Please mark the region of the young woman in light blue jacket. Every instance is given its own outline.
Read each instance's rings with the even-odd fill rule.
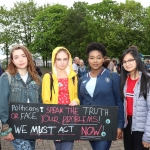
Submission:
[[[138,51],[132,48],[129,48],[123,52],[122,56],[120,61],[122,65],[121,72],[121,94],[124,99],[125,120],[124,137],[124,144],[125,150],[147,150],[150,145],[150,78],[146,72],[146,71],[139,55]]]
[[[13,102],[30,103],[41,103],[41,83],[40,78],[37,74],[34,63],[32,59],[32,55],[31,54],[27,48],[21,45],[15,45],[11,50],[10,55],[10,59],[8,67],[7,73],[3,73],[3,74],[0,78],[0,118],[2,122],[2,130],[0,134],[5,140],[10,141],[11,141],[13,146],[15,150],[34,150],[35,148],[35,139],[15,139],[12,133],[12,129],[13,128],[9,127],[8,121],[9,117],[9,103]]]

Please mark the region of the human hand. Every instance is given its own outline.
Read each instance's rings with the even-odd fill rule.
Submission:
[[[119,140],[117,139],[122,139],[123,135],[122,129],[118,128],[117,131],[117,135],[116,139]]]
[[[74,100],[68,105],[70,106],[74,106],[78,105],[77,101],[75,100]]]
[[[83,142],[80,140],[76,140],[76,142]]]
[[[11,132],[7,135],[2,137],[5,138],[3,139],[10,141],[14,140],[13,134]]]
[[[149,143],[142,141],[142,143],[145,148],[149,148],[150,147],[150,143]]]

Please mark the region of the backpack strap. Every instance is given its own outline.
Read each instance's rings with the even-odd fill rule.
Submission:
[[[9,86],[11,83],[11,74],[10,76],[9,72],[6,72],[8,76]]]
[[[75,84],[75,76],[73,76],[72,79],[73,84]]]
[[[49,72],[50,78],[50,102],[52,98],[52,89],[54,89],[53,83],[53,79],[52,74],[53,73]],[[54,91],[55,93],[55,90]]]

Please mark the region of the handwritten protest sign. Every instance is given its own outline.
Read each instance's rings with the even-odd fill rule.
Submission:
[[[26,139],[41,139],[64,140],[116,140],[117,123],[117,119],[118,113],[117,107],[95,106],[76,106],[72,107],[67,105],[57,105],[43,104],[21,103],[10,103],[10,118],[9,123],[13,130],[13,134],[15,138]]]

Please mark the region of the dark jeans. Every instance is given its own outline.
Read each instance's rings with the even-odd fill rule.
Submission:
[[[74,141],[54,141],[54,144],[56,149],[54,150],[73,150],[73,147]]]
[[[111,145],[111,142],[113,141],[89,141],[91,145],[93,150],[109,150]]]
[[[132,117],[128,117],[128,124],[126,128],[124,130],[124,146],[125,150],[149,150],[149,148],[144,148],[142,142],[142,137],[144,132],[134,131],[133,132],[131,131],[132,121]]]

